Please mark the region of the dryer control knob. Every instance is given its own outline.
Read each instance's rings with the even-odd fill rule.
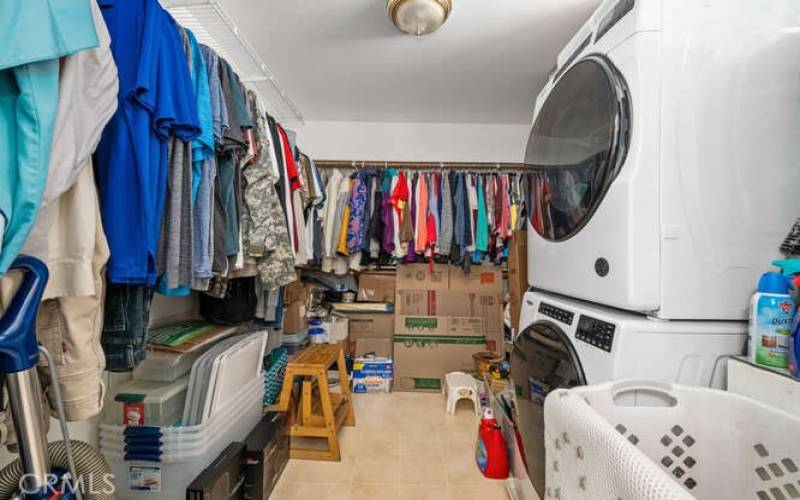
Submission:
[[[601,257],[595,261],[595,270],[597,274],[601,277],[607,276],[610,270],[610,264],[606,259]]]

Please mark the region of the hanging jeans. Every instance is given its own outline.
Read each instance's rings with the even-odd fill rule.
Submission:
[[[140,285],[118,285],[110,284],[107,289],[104,317],[104,323],[101,342],[105,353],[107,369],[113,372],[120,372],[129,371],[144,360],[150,314],[150,308],[153,296],[153,287]]]

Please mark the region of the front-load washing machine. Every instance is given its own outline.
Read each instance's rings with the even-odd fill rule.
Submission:
[[[525,161],[529,169],[529,283],[536,288],[666,319],[745,320],[749,299],[758,277],[778,255],[778,247],[800,211],[800,167],[800,56],[800,24],[798,0],[605,0],[563,51],[536,103]]]
[[[511,374],[515,395],[515,422],[519,431],[528,475],[540,497],[544,499],[545,457],[543,405],[545,397],[553,390],[626,378],[643,378],[719,388],[725,385],[726,358],[743,352],[747,331],[747,322],[715,321],[666,321],[540,292],[529,292],[524,295],[520,325],[520,333],[515,340],[511,358]],[[663,404],[655,396],[639,392],[632,404]]]

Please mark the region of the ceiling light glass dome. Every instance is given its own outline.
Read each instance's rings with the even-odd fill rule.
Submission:
[[[397,28],[407,33],[418,35],[423,35],[431,33],[439,28],[446,20],[452,8],[452,0],[388,0],[387,9],[389,17]]]

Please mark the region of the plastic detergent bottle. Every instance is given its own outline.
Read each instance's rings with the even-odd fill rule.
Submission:
[[[800,377],[800,314],[795,314],[795,318],[792,327],[792,331],[789,343],[789,369],[792,375],[796,377]]]
[[[788,368],[789,362],[789,344],[791,333],[791,328],[796,309],[795,301],[790,294],[791,280],[782,274],[775,272],[769,272],[763,274],[760,278],[757,291],[751,298],[748,353],[750,361],[761,365],[784,369]]]
[[[490,479],[508,479],[509,471],[508,454],[506,444],[501,431],[491,408],[488,407],[484,409],[484,414],[479,427],[478,437],[476,447],[476,461],[480,471],[486,477]]]
[[[785,259],[773,261],[772,265],[781,269],[782,274],[790,280],[790,283],[794,285],[794,293],[793,297],[796,304],[800,298],[798,295],[798,282],[800,282],[800,258],[795,259]]]

